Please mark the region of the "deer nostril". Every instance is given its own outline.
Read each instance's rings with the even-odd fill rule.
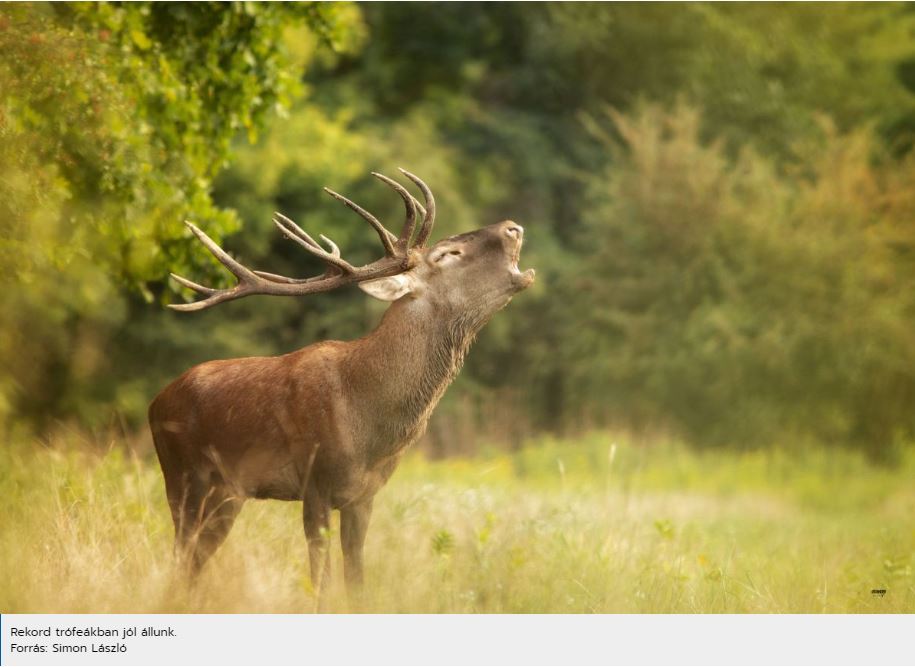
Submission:
[[[511,236],[520,237],[523,231],[521,227],[517,226],[510,226],[505,229],[506,234]]]

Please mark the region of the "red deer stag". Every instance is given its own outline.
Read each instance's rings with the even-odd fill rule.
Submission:
[[[339,509],[346,587],[358,590],[363,578],[363,546],[375,495],[392,474],[406,448],[422,435],[434,407],[458,372],[474,336],[494,314],[534,281],[534,270],[518,271],[523,229],[507,220],[427,246],[436,211],[432,192],[420,178],[401,170],[424,194],[424,206],[399,183],[380,174],[372,174],[396,191],[406,206],[406,219],[399,237],[391,234],[373,215],[334,191],[326,191],[365,219],[378,234],[386,256],[359,268],[348,263],[331,240],[321,235],[327,250],[293,221],[277,213],[273,221],[283,234],[327,265],[321,276],[299,279],[250,270],[235,260],[195,225],[186,223],[193,233],[239,281],[230,289],[212,289],[173,274],[175,281],[207,297],[196,302],[169,307],[190,312],[251,295],[306,295],[355,284],[372,296],[392,303],[373,333],[351,342],[324,341],[282,356],[212,361],[193,367],[165,388],[150,404],[149,419],[176,531],[176,550],[193,577],[223,541],[247,497],[302,501],[312,578],[319,592],[329,570],[327,530],[331,510]],[[414,238],[418,214],[423,220]]]

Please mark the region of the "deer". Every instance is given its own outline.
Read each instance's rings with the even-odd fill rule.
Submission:
[[[345,589],[358,595],[364,580],[363,550],[375,495],[388,481],[406,450],[423,435],[433,410],[458,372],[474,339],[491,317],[534,281],[535,271],[518,269],[524,229],[510,219],[447,238],[427,247],[437,209],[431,189],[417,176],[401,168],[402,174],[420,189],[424,204],[393,178],[371,172],[404,200],[405,218],[399,237],[388,231],[374,215],[329,188],[323,190],[367,221],[379,237],[385,256],[364,266],[352,266],[329,237],[320,235],[323,246],[288,217],[275,212],[273,222],[282,234],[325,265],[322,275],[294,278],[249,269],[237,261],[192,222],[185,223],[193,234],[237,280],[235,286],[218,290],[170,273],[175,281],[206,298],[168,306],[177,311],[198,311],[252,295],[303,296],[355,285],[371,296],[390,303],[375,330],[358,340],[316,342],[286,355],[209,361],[193,367],[165,387],[153,400],[147,413],[175,530],[175,552],[192,582],[225,539],[247,499],[271,499],[301,502],[312,584],[320,593],[330,574],[329,530],[331,511],[339,511]]]

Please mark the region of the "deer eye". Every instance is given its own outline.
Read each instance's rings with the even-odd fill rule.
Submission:
[[[453,249],[442,253],[436,257],[435,262],[437,263],[443,261],[446,257],[453,256],[459,256],[463,254],[462,250],[457,249]]]

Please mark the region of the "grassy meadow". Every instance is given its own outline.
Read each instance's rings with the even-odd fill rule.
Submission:
[[[191,315],[166,308],[198,297],[171,273],[216,288],[231,288],[233,277],[183,223],[189,221],[244,265],[297,279],[321,275],[325,262],[276,231],[270,215],[280,211],[357,267],[390,253],[358,217],[321,192],[341,192],[398,232],[404,202],[369,174],[408,168],[433,189],[438,213],[430,243],[511,218],[526,228],[521,268],[537,268],[537,281],[486,325],[430,425],[430,433],[377,496],[366,548],[366,589],[358,601],[345,596],[336,516],[328,612],[915,613],[915,6],[903,3],[344,2],[290,3],[21,2],[0,4],[0,272],[14,288],[0,293],[0,612],[308,612],[316,610],[299,504],[252,500],[194,588],[176,577],[164,483],[147,434],[131,434],[145,422],[150,399],[181,372],[205,360],[283,354],[319,340],[354,340],[372,330],[385,309],[354,286],[301,298],[253,297]],[[455,292],[428,308],[445,332],[483,306],[506,273],[471,251],[430,272],[428,295]],[[407,336],[384,352],[404,363],[423,364],[423,350]],[[562,439],[537,434],[569,431],[570,425],[586,433]],[[674,433],[638,438],[608,429]],[[115,423],[120,436],[89,438]]]
[[[713,612],[915,612],[915,456],[908,455],[896,469],[874,467],[852,451],[786,448],[742,453],[731,450],[701,453],[663,442],[637,444],[603,432],[570,441],[536,439],[514,453],[484,450],[476,458],[430,461],[413,451],[378,497],[366,547],[367,583],[359,609],[372,612]],[[69,435],[44,447],[7,446],[0,450],[0,495],[5,503],[0,533],[0,610],[6,612],[307,612],[315,610],[315,596],[309,583],[299,503],[249,501],[227,541],[208,566],[198,586],[189,590],[176,583],[172,563],[172,530],[157,462],[114,439],[106,449]],[[330,611],[353,611],[342,590],[339,542],[335,542]],[[887,589],[884,597],[872,595],[872,589]]]

